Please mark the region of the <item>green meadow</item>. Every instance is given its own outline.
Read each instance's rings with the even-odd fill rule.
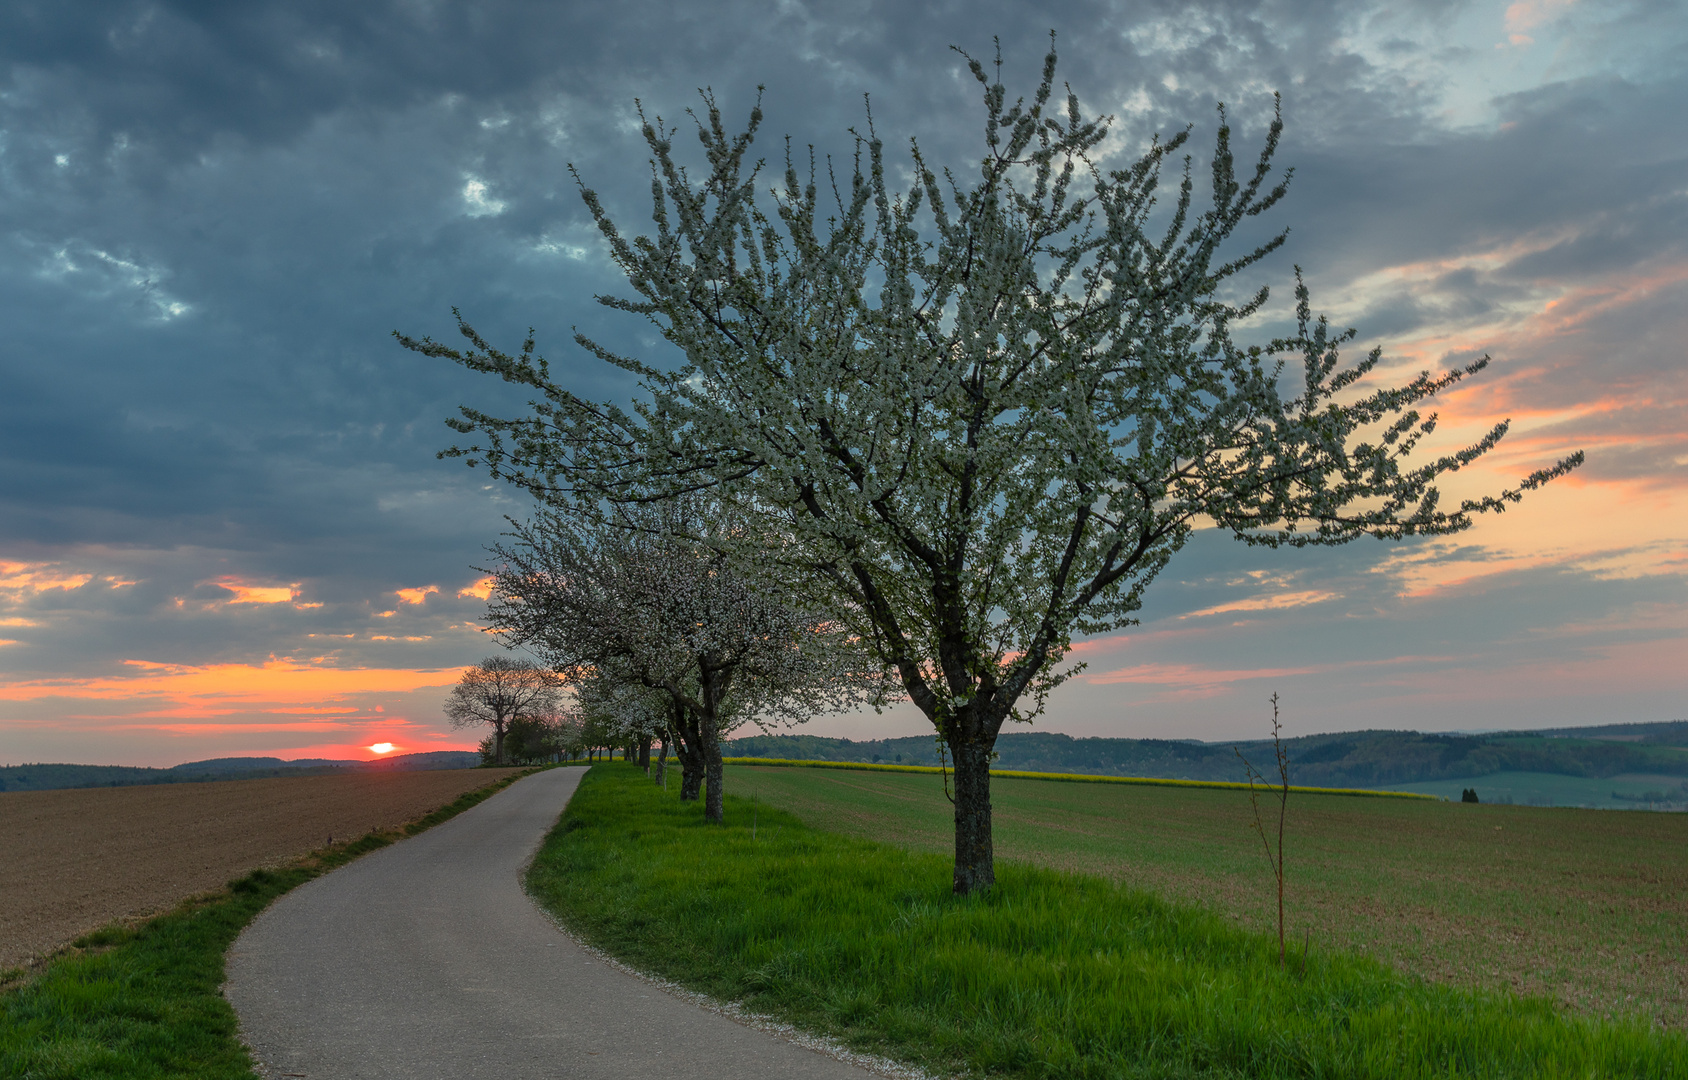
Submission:
[[[997,887],[983,896],[956,898],[949,892],[950,860],[931,839],[943,816],[942,796],[919,775],[734,768],[726,826],[709,825],[697,804],[683,804],[619,763],[589,773],[529,870],[528,889],[584,939],[646,970],[752,1010],[938,1071],[1040,1078],[1166,1077],[1688,1077],[1688,1041],[1637,1016],[1605,1021],[1568,1012],[1547,998],[1429,981],[1347,948],[1324,934],[1280,968],[1275,938],[1209,904],[1183,902],[1086,870],[1118,857],[1118,848],[1086,830],[1100,819],[1073,818],[1065,856],[1035,861],[1022,856],[1061,816],[1054,804],[1109,798],[1105,786],[1022,781],[1043,788],[999,796],[1004,853]],[[1221,791],[1205,826],[1187,813],[1198,801],[1168,801],[1173,789],[1132,789],[1161,820],[1143,823],[1134,848],[1191,880],[1209,873],[1244,873],[1241,848],[1181,861],[1173,850],[1216,827],[1221,807],[1243,831],[1248,800]],[[1351,799],[1371,807],[1449,809],[1408,800]],[[1516,818],[1482,809],[1484,828]]]
[[[1680,1031],[1688,1025],[1688,815],[1295,794],[1289,800],[1286,837],[1288,935],[1297,943],[1373,956],[1411,974],[1460,987],[1547,996],[1585,1015],[1638,1015]],[[1275,893],[1246,792],[1198,788],[996,778],[992,787],[998,859],[1093,875],[1212,910],[1239,927],[1261,932],[1275,928]],[[810,825],[936,855],[951,851],[951,812],[937,775],[736,765],[727,768],[727,790],[787,811]]]
[[[1394,785],[1397,790],[1429,794],[1458,801],[1464,788],[1473,788],[1483,802],[1539,806],[1569,806],[1600,809],[1631,810],[1680,810],[1688,808],[1688,781],[1677,775],[1649,774],[1620,774],[1608,777],[1587,777],[1535,772],[1509,771],[1456,780],[1436,780]]]

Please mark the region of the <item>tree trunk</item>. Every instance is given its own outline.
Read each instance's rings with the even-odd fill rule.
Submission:
[[[987,890],[995,884],[990,791],[990,766],[991,744],[981,739],[949,744],[954,763],[955,854],[953,892],[958,895]]]
[[[676,701],[672,710],[672,733],[675,738],[675,749],[680,762],[682,775],[680,797],[682,801],[692,801],[698,799],[703,782],[706,762],[701,730],[691,712]]]
[[[504,744],[505,732],[503,725],[495,725],[494,763],[502,767],[505,763]]]
[[[699,797],[704,777],[704,758],[696,739],[689,734],[684,734],[677,738],[675,747],[681,768],[680,797],[682,801],[693,801]]]
[[[638,765],[649,774],[651,762],[651,753],[652,739],[647,735],[640,738],[638,742]]]
[[[669,740],[665,735],[661,740],[657,758],[654,781],[657,786],[664,786]]]
[[[724,823],[723,770],[722,756],[719,739],[707,732],[703,738],[706,775],[705,812],[706,820],[717,823]]]

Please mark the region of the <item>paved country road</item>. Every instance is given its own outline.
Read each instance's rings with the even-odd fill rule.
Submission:
[[[717,1015],[598,961],[559,931],[522,890],[519,876],[576,787],[584,769],[566,768],[535,774],[442,825],[370,855],[284,895],[241,935],[229,954],[227,993],[264,1071],[271,1077],[342,1078],[583,1078],[860,1080],[873,1074]]]

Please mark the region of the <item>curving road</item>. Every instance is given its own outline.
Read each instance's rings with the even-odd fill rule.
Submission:
[[[575,789],[583,770],[570,768],[535,774],[442,825],[361,859],[284,895],[240,936],[229,955],[226,993],[263,1068],[271,1077],[342,1078],[529,1078],[574,1077],[679,1080],[695,1077],[861,1080],[872,1073],[736,1023],[603,964],[560,932],[521,889],[519,876]]]

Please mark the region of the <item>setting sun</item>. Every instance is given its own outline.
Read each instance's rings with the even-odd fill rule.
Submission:
[[[390,752],[395,748],[393,743],[388,742],[380,742],[369,746],[368,749],[378,754],[385,754]]]

